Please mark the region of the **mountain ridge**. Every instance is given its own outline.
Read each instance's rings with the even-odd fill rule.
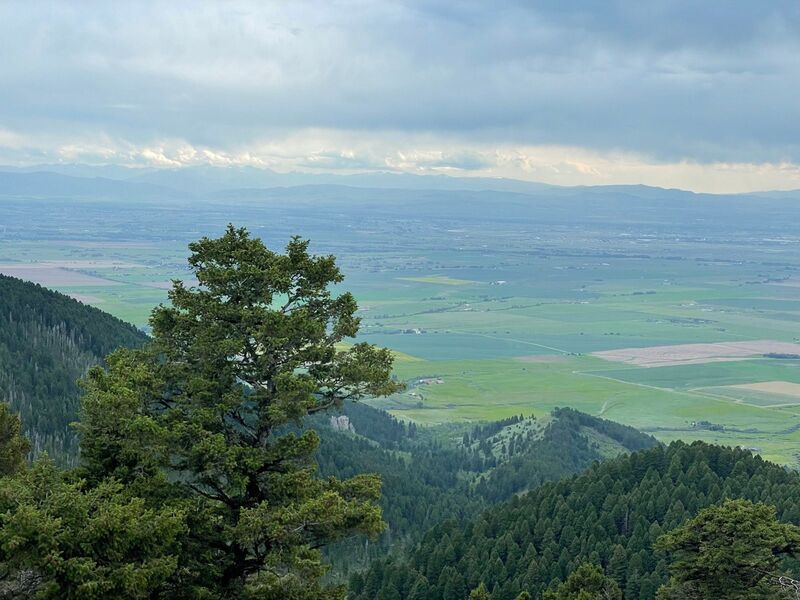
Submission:
[[[762,190],[746,192],[714,194],[689,190],[639,184],[582,185],[568,186],[509,178],[457,176],[442,174],[418,174],[390,171],[380,171],[343,174],[333,173],[281,172],[249,166],[239,167],[191,166],[174,169],[109,165],[97,166],[74,163],[70,164],[45,164],[26,167],[0,166],[0,174],[14,174],[27,175],[48,173],[80,179],[98,179],[144,186],[142,190],[170,190],[170,194],[199,195],[227,190],[248,189],[265,189],[317,185],[339,185],[357,188],[453,191],[481,191],[514,192],[523,194],[599,192],[614,193],[683,193],[701,196],[744,196],[780,198],[785,197],[794,199],[800,197],[800,189],[784,190]]]

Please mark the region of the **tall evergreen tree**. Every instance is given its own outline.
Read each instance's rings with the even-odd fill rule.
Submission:
[[[704,598],[731,599],[760,599],[775,598],[781,590],[773,581],[780,575],[779,568],[783,559],[800,551],[800,527],[778,522],[774,506],[744,500],[728,500],[720,505],[707,508],[685,524],[659,538],[657,546],[671,553],[673,559],[671,567],[672,578],[670,584],[659,591],[659,599],[690,597],[694,594]]]
[[[30,443],[22,433],[22,425],[18,415],[12,412],[8,404],[0,401],[0,476],[6,476],[15,474],[24,468],[26,455],[30,449]]]
[[[485,585],[482,581],[478,587],[471,591],[469,596],[469,600],[490,600],[490,595]]]
[[[0,495],[4,511],[0,539],[9,573],[36,575],[36,592],[47,598],[199,598],[309,600],[343,597],[343,588],[324,585],[321,546],[358,533],[376,533],[384,526],[376,502],[381,486],[376,476],[360,475],[345,480],[316,477],[314,455],[320,439],[313,429],[298,434],[290,427],[307,416],[364,396],[391,394],[401,387],[391,379],[392,354],[362,342],[343,349],[341,343],[358,333],[357,304],[351,294],[334,295],[330,288],[344,279],[332,256],[310,256],[307,242],[293,237],[283,254],[272,252],[244,230],[230,227],[220,239],[204,238],[191,245],[190,264],[199,285],[190,288],[177,281],[170,293],[171,305],[158,307],[152,314],[153,342],[141,350],[120,350],[107,358],[108,369],[94,367],[85,382],[81,427],[82,467],[63,477],[42,461],[26,477],[4,480]]]

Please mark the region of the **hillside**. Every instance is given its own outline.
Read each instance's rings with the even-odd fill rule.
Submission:
[[[35,453],[46,450],[60,459],[75,453],[75,438],[68,424],[77,418],[79,389],[76,382],[89,366],[100,363],[105,355],[120,346],[139,346],[146,340],[146,336],[135,328],[97,309],[83,304],[67,296],[18,279],[0,275],[0,398],[7,400],[15,411],[19,412]]]
[[[512,600],[523,590],[538,598],[544,590],[563,580],[582,562],[600,563],[622,588],[626,599],[652,600],[658,587],[667,581],[667,559],[652,547],[659,534],[675,528],[702,509],[726,498],[743,498],[775,505],[781,521],[800,523],[800,476],[743,451],[696,442],[690,445],[678,441],[665,448],[661,446],[595,465],[582,475],[546,484],[530,493],[489,510],[465,526],[452,520],[433,529],[406,559],[376,563],[365,575],[357,575],[352,580],[351,597],[357,600],[377,598],[438,599],[464,598],[482,581],[491,592],[491,600]]]
[[[438,523],[452,519],[463,521],[475,516],[487,507],[519,492],[584,470],[597,460],[653,446],[656,440],[631,428],[563,408],[540,419],[518,417],[471,427],[461,435],[452,426],[419,428],[399,422],[386,413],[362,404],[347,404],[344,413],[354,431],[336,431],[328,425],[328,417],[311,420],[313,425],[320,433],[322,441],[317,456],[321,475],[345,478],[361,473],[379,473],[382,479],[381,505],[388,528],[375,543],[350,542],[336,548],[328,555],[340,573],[359,566],[420,539],[423,533]]]

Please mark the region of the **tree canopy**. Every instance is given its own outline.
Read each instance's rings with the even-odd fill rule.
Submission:
[[[74,473],[57,473],[41,460],[26,476],[7,484],[20,490],[7,494],[3,530],[21,551],[5,554],[7,568],[38,577],[39,594],[59,588],[64,597],[73,597],[115,598],[136,587],[143,598],[203,598],[328,599],[342,596],[344,591],[321,583],[325,569],[319,549],[333,541],[357,534],[376,534],[384,526],[377,504],[381,481],[375,476],[359,475],[346,479],[316,477],[314,455],[320,439],[312,429],[298,433],[289,426],[350,399],[389,394],[402,387],[391,379],[392,353],[364,343],[343,345],[359,331],[356,300],[348,293],[335,295],[331,289],[344,279],[332,256],[311,256],[308,241],[292,238],[283,253],[273,252],[243,230],[230,226],[222,237],[192,242],[189,263],[198,284],[189,288],[177,280],[169,295],[170,305],[156,307],[151,317],[153,341],[142,349],[117,351],[107,358],[107,368],[93,367],[85,381],[80,425],[81,465]],[[43,481],[57,496],[36,493]]]
[[[15,474],[24,468],[26,456],[30,448],[30,441],[23,435],[21,421],[17,414],[12,411],[7,403],[0,402],[0,477]]]
[[[778,522],[774,506],[737,499],[704,509],[694,518],[659,538],[656,546],[669,552],[673,558],[670,568],[672,576],[670,585],[660,590],[659,598],[668,599],[696,595],[704,598],[733,599],[775,598],[780,588],[774,582],[780,574],[780,566],[784,558],[800,552],[800,526]]]
[[[19,413],[34,455],[46,450],[57,463],[74,465],[77,455],[76,434],[68,425],[78,417],[80,392],[76,381],[84,375],[90,366],[102,363],[104,357],[118,347],[138,347],[147,341],[147,336],[133,326],[97,309],[81,303],[74,299],[36,284],[0,274],[0,400],[8,402],[12,410]]]
[[[622,600],[622,594],[618,585],[614,580],[606,577],[600,566],[584,563],[572,572],[567,579],[553,591],[546,591],[542,600]]]
[[[785,523],[800,524],[800,476],[746,451],[705,444],[675,442],[593,465],[583,474],[549,483],[491,508],[465,523],[454,520],[435,526],[405,558],[374,562],[366,574],[351,581],[351,596],[356,600],[372,600],[391,584],[403,598],[412,598],[414,588],[424,587],[426,600],[451,600],[464,588],[463,598],[483,581],[493,600],[513,600],[525,590],[538,599],[558,581],[565,582],[584,562],[599,565],[620,588],[626,600],[653,600],[659,588],[670,580],[671,565],[666,551],[655,546],[661,535],[683,525],[705,508],[719,504],[727,498],[742,498],[775,505],[778,518]],[[797,573],[797,564],[790,572]]]

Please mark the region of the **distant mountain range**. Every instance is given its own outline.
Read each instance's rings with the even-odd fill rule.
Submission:
[[[113,180],[130,184],[142,184],[167,188],[186,193],[201,194],[239,188],[259,188],[290,187],[306,185],[343,185],[353,187],[445,190],[489,190],[528,193],[557,187],[541,183],[499,178],[484,178],[454,177],[443,175],[417,175],[404,173],[380,172],[344,175],[295,172],[283,173],[252,167],[218,167],[204,166],[173,169],[130,168],[114,166],[91,166],[76,164],[72,165],[42,165],[20,168],[0,166],[0,174],[34,175],[39,176],[50,174],[87,179]]]
[[[566,187],[505,178],[459,177],[444,175],[420,175],[392,172],[374,172],[342,175],[295,172],[284,173],[253,167],[227,167],[199,166],[174,169],[134,168],[110,165],[96,166],[77,164],[46,164],[29,167],[0,166],[0,194],[54,195],[59,193],[66,196],[87,195],[116,195],[145,197],[155,195],[177,199],[239,189],[261,189],[302,186],[331,185],[361,188],[451,191],[455,190],[508,192],[538,195],[545,193],[549,195],[588,193],[628,194],[639,197],[661,197],[678,194],[708,196],[687,191],[639,185],[584,186]],[[740,195],[800,199],[800,190],[786,191],[767,191]]]

